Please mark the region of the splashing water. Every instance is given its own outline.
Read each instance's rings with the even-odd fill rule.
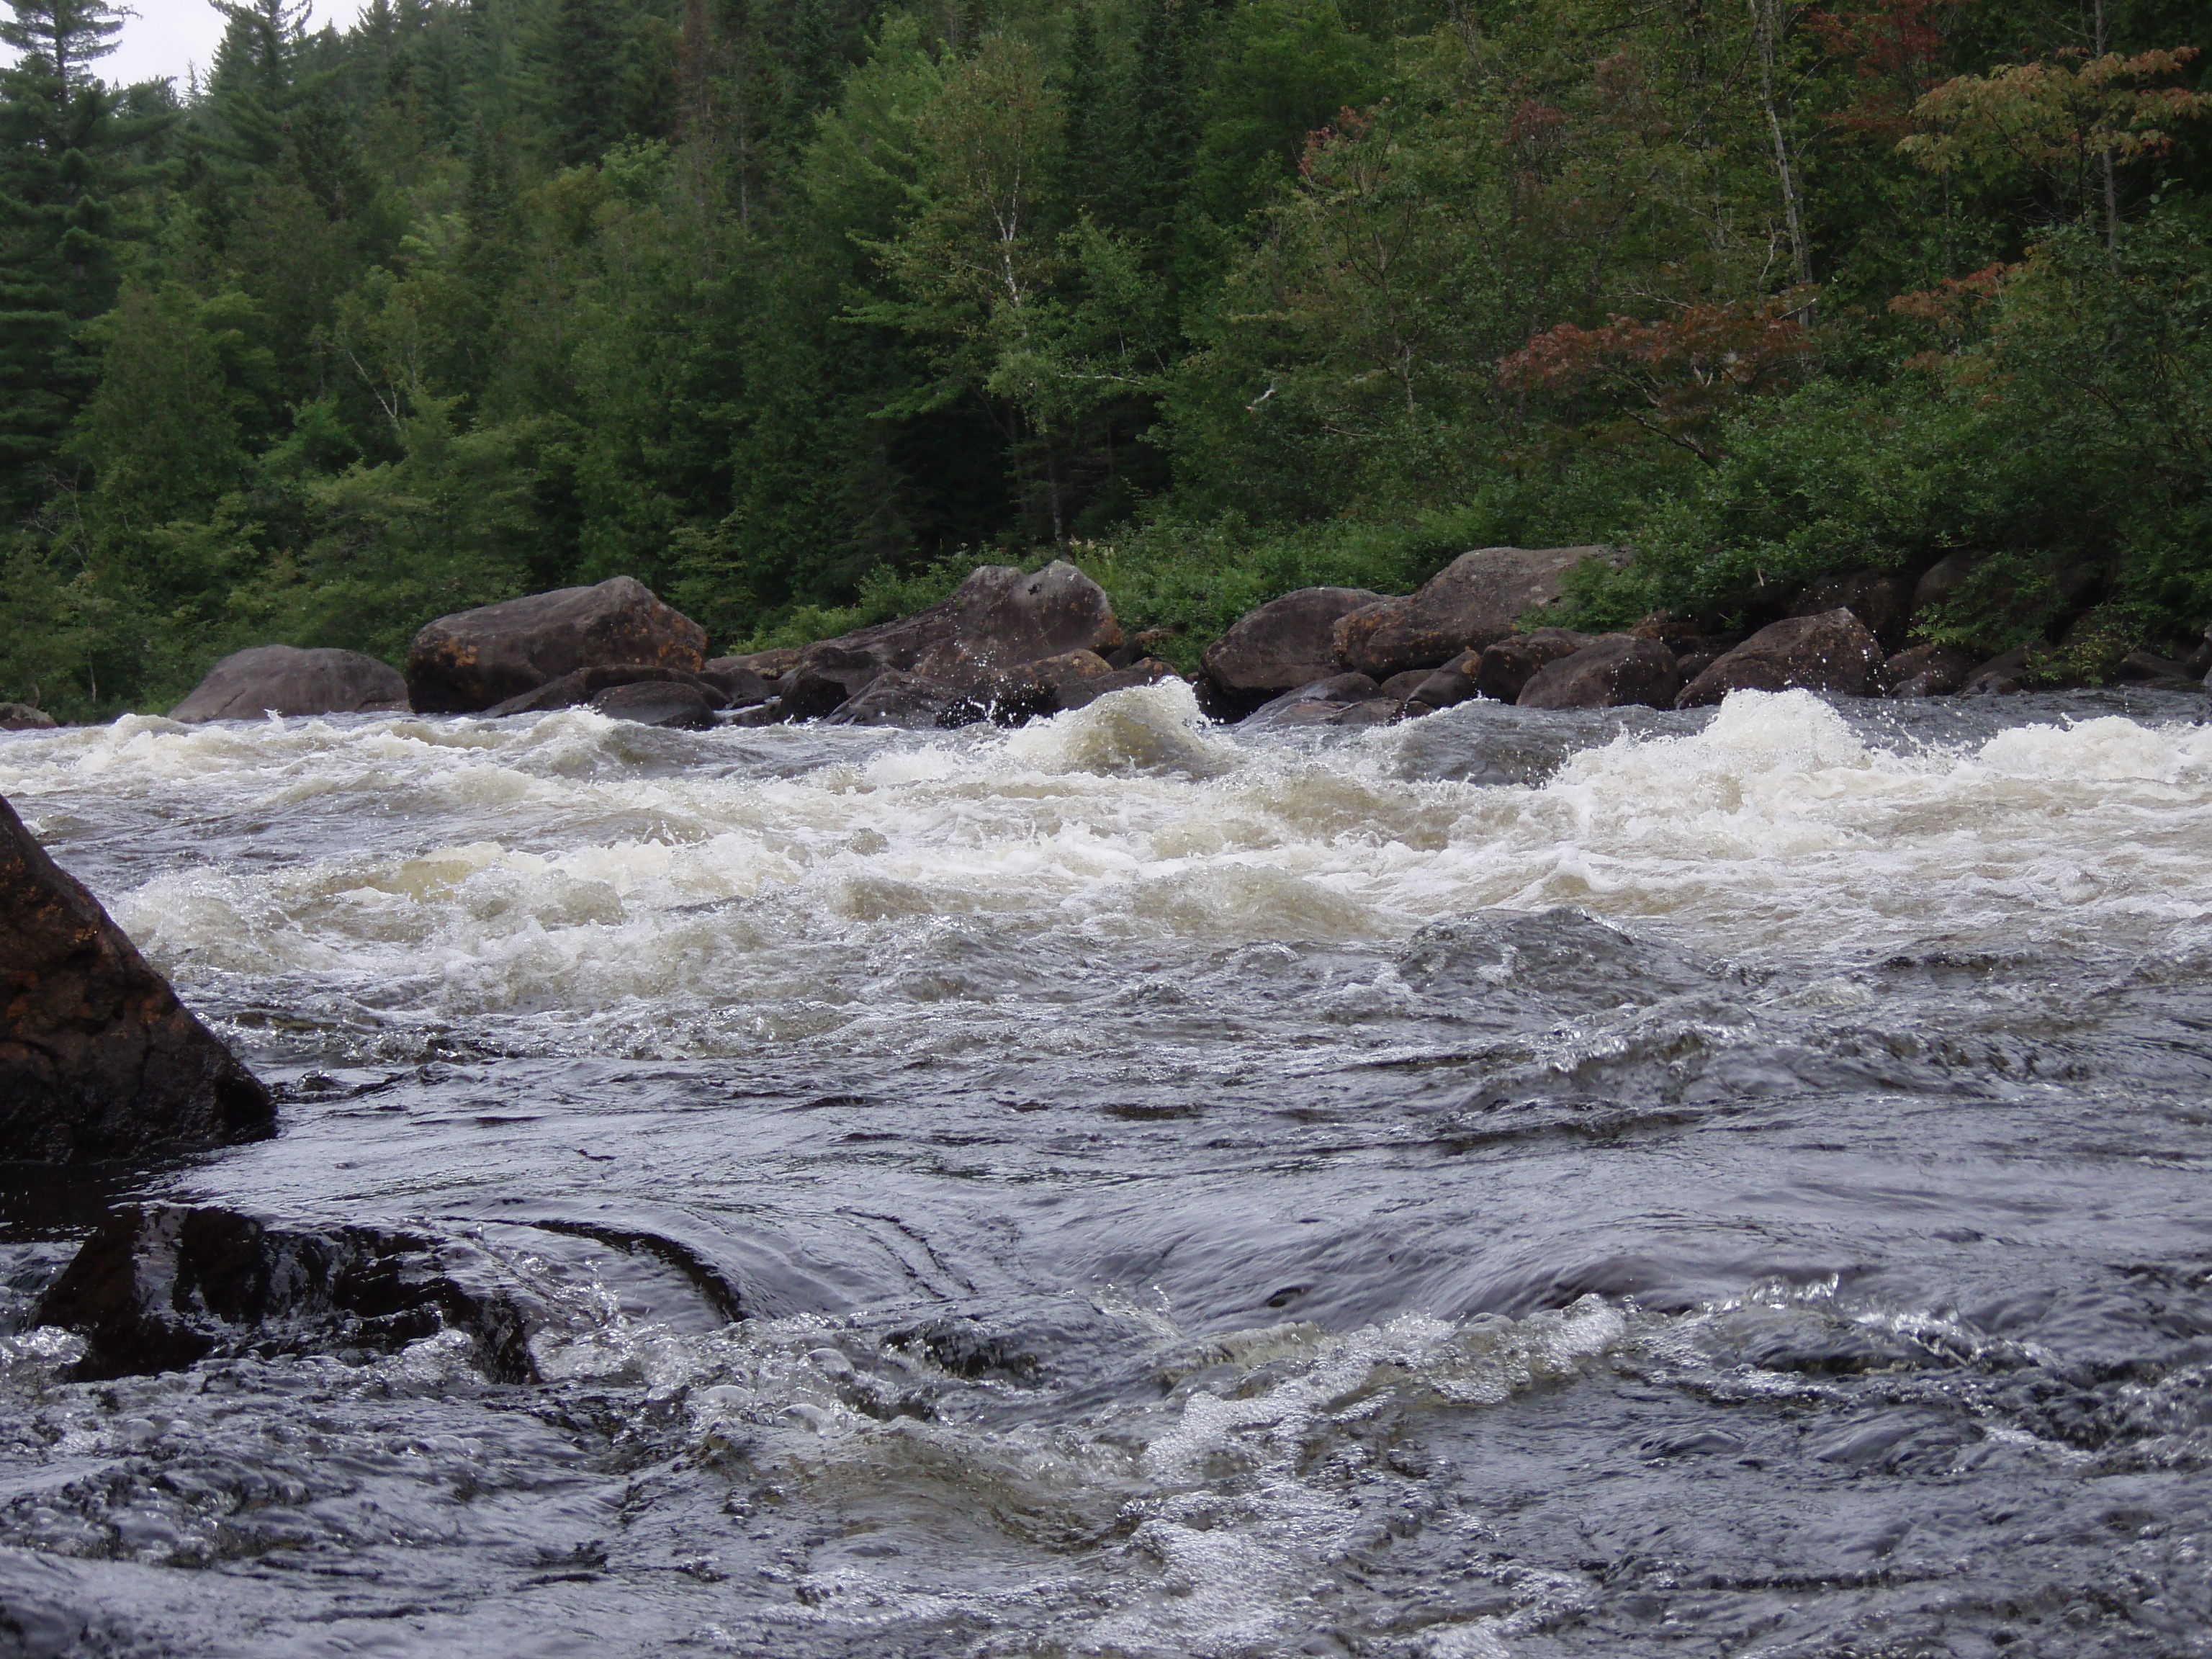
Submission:
[[[283,1136],[149,1177],[134,1195],[444,1239],[526,1312],[532,1382],[492,1381],[459,1329],[378,1356],[271,1340],[180,1374],[73,1382],[84,1339],[36,1326],[31,1310],[101,1204],[17,1191],[0,1251],[0,1654],[1431,1655],[2206,1654],[2212,1243],[2203,1222],[2212,735],[2192,701],[2157,693],[1838,708],[1802,693],[1737,695],[1715,714],[1539,714],[1479,703],[1389,731],[1253,734],[1209,727],[1171,684],[1127,691],[1019,732],[649,731],[580,710],[501,722],[362,717],[185,727],[156,720],[0,738],[0,790],[285,1096]]]

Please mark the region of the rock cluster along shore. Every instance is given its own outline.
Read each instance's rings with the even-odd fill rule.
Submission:
[[[357,653],[265,646],[225,659],[172,714],[180,721],[390,711],[501,717],[587,706],[610,716],[649,725],[697,728],[809,720],[848,724],[949,728],[988,719],[1012,724],[1081,707],[1109,691],[1170,678],[1175,670],[1151,653],[1164,633],[1126,638],[1104,591],[1071,564],[1057,561],[1032,574],[1010,566],[981,566],[947,600],[915,614],[803,647],[709,659],[707,631],[629,577],[520,598],[433,620],[415,637],[404,673]],[[1593,635],[1529,623],[1559,604],[1569,574],[1587,560],[1620,561],[1617,550],[1580,546],[1553,549],[1484,548],[1463,554],[1411,595],[1322,586],[1287,593],[1243,616],[1204,652],[1196,690],[1209,715],[1275,725],[1367,725],[1419,717],[1479,696],[1534,708],[1706,707],[1735,690],[1802,688],[1840,696],[1912,697],[2018,692],[2031,672],[2025,649],[1984,661],[1948,645],[1907,645],[1914,618],[1955,589],[1972,562],[1954,555],[1913,580],[1872,570],[1821,580],[1773,609],[1790,613],[1749,635],[1707,633],[1690,620],[1656,614],[1624,634]],[[2185,664],[2138,651],[2118,665],[2124,682],[2195,690],[2212,662],[2210,643]],[[52,724],[35,709],[0,704],[0,730]]]

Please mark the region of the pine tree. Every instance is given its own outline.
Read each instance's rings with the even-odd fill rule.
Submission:
[[[627,136],[619,90],[622,40],[607,0],[556,0],[538,45],[533,103],[546,130],[547,147],[553,159],[564,167],[595,162],[609,147]]]
[[[162,118],[119,118],[120,94],[93,73],[122,27],[118,9],[97,0],[7,0],[10,15],[0,19],[0,40],[21,55],[0,76],[0,508],[13,517],[31,503],[67,422],[82,400],[97,367],[76,344],[76,326],[111,306],[118,288],[112,236],[114,196],[129,183],[125,151]]]
[[[285,126],[295,91],[295,72],[310,8],[307,0],[213,0],[228,22],[210,74],[206,98],[210,147],[222,165],[234,169],[265,169],[276,164],[285,150]]]
[[[1098,201],[1111,174],[1114,149],[1110,107],[1107,100],[1103,49],[1094,12],[1088,0],[1078,0],[1073,9],[1064,65],[1057,78],[1065,113],[1057,195],[1073,211],[1090,208]]]
[[[1183,0],[1145,0],[1135,44],[1135,59],[1127,90],[1127,171],[1120,183],[1117,219],[1151,241],[1159,261],[1167,261],[1196,137],[1188,65],[1188,6]]]

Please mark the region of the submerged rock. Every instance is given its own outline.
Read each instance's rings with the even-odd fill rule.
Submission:
[[[635,579],[623,575],[599,584],[532,595],[440,618],[421,629],[410,647],[405,679],[411,704],[418,713],[477,713],[520,696],[579,669],[602,665],[649,665],[697,673],[704,662],[705,629],[659,599]]]
[[[1086,648],[1028,663],[1001,677],[992,689],[989,700],[993,718],[1008,724],[1056,714],[1090,700],[1082,696],[1082,688],[1093,681],[1115,676],[1116,670],[1102,656]]]
[[[53,862],[3,799],[0,799],[0,1154],[13,1161],[70,1164],[198,1150],[273,1134],[275,1109],[268,1091],[180,1002],[87,890]]]
[[[1355,703],[1376,698],[1381,689],[1371,677],[1358,673],[1340,673],[1322,678],[1278,696],[1248,715],[1243,723],[1255,726],[1322,723],[1331,720],[1345,708]]]
[[[527,713],[549,712],[593,703],[602,694],[616,688],[644,684],[681,684],[696,689],[710,700],[709,708],[723,706],[724,696],[720,688],[702,674],[654,665],[627,664],[595,666],[577,670],[483,711],[488,717],[500,718]]]
[[[1633,704],[1671,708],[1682,684],[1675,654],[1660,641],[1623,635],[1599,637],[1580,650],[1550,662],[1530,678],[1516,702],[1520,707],[1540,708],[1597,708]]]
[[[1059,712],[1064,713],[1084,708],[1113,692],[1159,684],[1164,680],[1181,679],[1170,665],[1158,659],[1145,658],[1111,673],[1066,684],[1060,688],[1061,705]]]
[[[985,701],[961,687],[928,676],[903,671],[891,671],[874,676],[866,689],[833,712],[829,718],[835,724],[903,727],[910,729],[952,728],[974,724],[987,717]]]
[[[1486,548],[1462,555],[1411,597],[1383,600],[1347,614],[1337,625],[1334,641],[1336,660],[1343,667],[1382,679],[1409,669],[1437,667],[1468,649],[1481,649],[1516,632],[1521,617],[1559,600],[1567,573],[1590,558],[1616,559],[1615,550],[1596,545],[1558,549]]]
[[[273,645],[238,652],[217,663],[190,696],[170,711],[171,719],[191,724],[224,720],[259,720],[270,714],[291,716],[407,710],[408,689],[403,675],[386,663],[356,652]]]
[[[283,1227],[227,1210],[161,1206],[117,1212],[85,1244],[37,1306],[36,1322],[79,1333],[89,1344],[74,1374],[79,1381],[96,1381],[184,1369],[204,1359],[311,1352],[359,1360],[389,1352],[451,1327],[469,1334],[477,1365],[492,1381],[535,1381],[524,1311],[464,1247],[371,1227],[344,1226],[317,1231]]]
[[[1869,696],[1879,690],[1885,657],[1875,635],[1849,611],[1838,609],[1815,617],[1788,618],[1762,629],[1708,666],[1680,692],[1674,706],[1692,709],[1722,702],[1729,692],[1740,690],[1778,690],[1795,688],[1855,696]]]
[[[712,687],[684,681],[630,682],[600,692],[592,699],[591,707],[607,717],[648,726],[697,730],[711,728],[722,699]]]
[[[1263,703],[1338,672],[1334,641],[1336,624],[1347,615],[1380,601],[1382,596],[1368,590],[1339,587],[1315,587],[1295,591],[1258,607],[1237,621],[1202,654],[1200,685],[1202,704],[1217,718],[1233,719],[1253,712]]]

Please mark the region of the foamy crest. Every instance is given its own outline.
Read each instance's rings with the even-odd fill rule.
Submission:
[[[842,1001],[987,1000],[1025,971],[1160,940],[1209,950],[1270,940],[1387,945],[1431,922],[1489,908],[1577,907],[1632,927],[1662,927],[1719,954],[1839,952],[1845,962],[1932,938],[1978,948],[2136,939],[2164,947],[2212,914],[2212,728],[2107,719],[2021,726],[1965,748],[1911,751],[1869,744],[1828,704],[1803,692],[1736,694],[1700,732],[1616,741],[1573,756],[1535,788],[1400,778],[1401,732],[1256,737],[1205,727],[1184,685],[1129,690],[1018,732],[901,734],[814,728],[694,734],[648,732],[580,710],[521,721],[296,720],[198,727],[143,719],[0,748],[0,787],[68,839],[73,797],[126,798],[191,836],[167,871],[119,895],[118,915],[176,973],[320,981],[327,994],[392,1018],[520,1017],[549,1021],[543,1040],[665,1054],[708,1053],[817,1028],[829,982]],[[257,837],[271,820],[301,838],[297,856],[267,857]],[[1486,743],[1480,708],[1431,729]]]

